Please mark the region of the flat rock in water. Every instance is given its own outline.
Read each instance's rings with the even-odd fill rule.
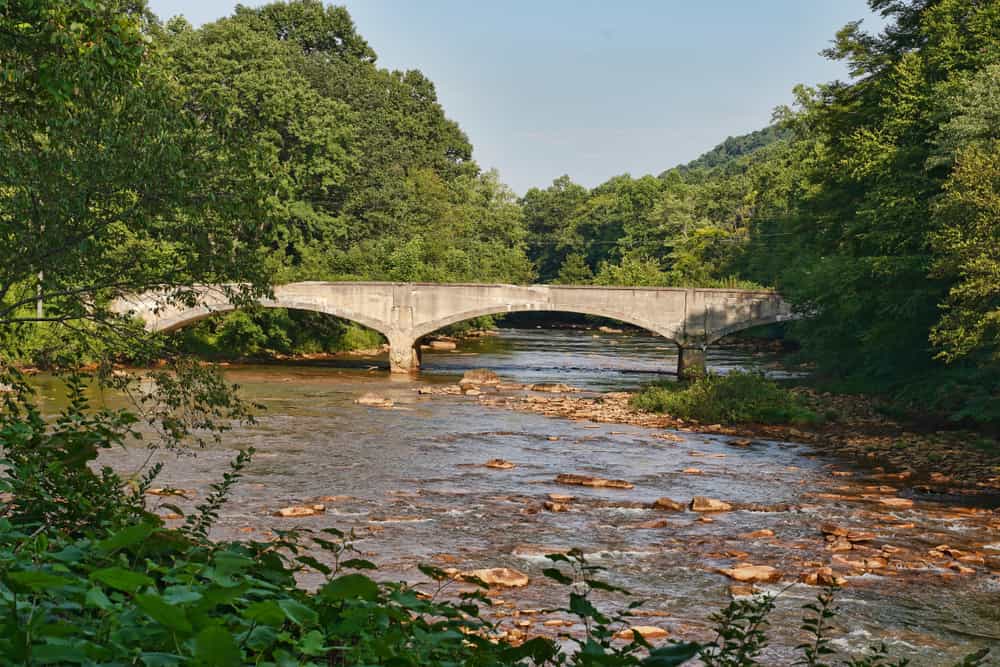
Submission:
[[[624,480],[618,480],[596,477],[572,474],[559,474],[555,481],[560,484],[583,486],[598,488],[607,488],[630,489],[634,488],[633,484]]]
[[[374,407],[383,407],[387,408],[391,407],[395,404],[392,400],[371,392],[367,392],[354,401],[356,404]]]
[[[538,383],[530,385],[529,390],[537,392],[560,393],[567,393],[577,391],[574,387],[563,383]]]
[[[775,535],[774,531],[770,529],[762,529],[759,530],[741,534],[738,536],[742,539],[757,539],[774,537]]]
[[[914,503],[911,499],[896,497],[892,497],[888,498],[881,498],[877,499],[878,503],[894,509],[907,509],[912,507]]]
[[[666,629],[654,626],[634,626],[621,631],[615,634],[615,638],[625,640],[633,640],[636,633],[646,640],[664,638],[670,635]]]
[[[433,340],[428,343],[427,347],[432,350],[447,351],[455,350],[457,346],[456,342],[445,340]]]
[[[696,512],[721,512],[730,511],[733,507],[728,503],[717,499],[701,496],[695,496],[691,502],[690,509]]]
[[[461,573],[461,577],[465,578],[470,577],[478,579],[489,586],[522,587],[526,586],[529,582],[529,578],[526,574],[510,568],[484,568]]]
[[[737,565],[732,568],[724,569],[718,571],[736,581],[744,583],[762,583],[775,582],[780,580],[782,576],[781,572],[771,566],[757,565]]]
[[[314,504],[306,506],[292,506],[279,509],[273,515],[285,518],[295,518],[313,516],[325,512],[325,506],[321,504]]]
[[[506,470],[513,469],[517,466],[515,464],[509,461],[500,458],[496,458],[490,460],[485,463],[485,467],[496,469],[501,469]]]
[[[473,369],[465,372],[459,383],[461,385],[469,384],[474,385],[498,385],[502,382],[499,377],[494,371],[487,369]]]

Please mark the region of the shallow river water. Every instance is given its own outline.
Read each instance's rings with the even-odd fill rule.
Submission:
[[[786,574],[785,581],[760,587],[780,595],[771,623],[772,639],[767,664],[790,664],[790,649],[800,642],[801,607],[820,590],[797,582],[801,573],[833,560],[819,529],[821,523],[874,532],[877,540],[841,557],[860,558],[885,545],[909,554],[923,554],[941,544],[987,554],[986,563],[971,564],[974,574],[939,567],[850,577],[840,596],[834,647],[856,651],[879,640],[916,665],[950,664],[959,656],[982,645],[1000,646],[1000,538],[996,511],[973,512],[920,500],[910,509],[894,510],[855,499],[866,487],[893,485],[796,444],[756,441],[751,447],[733,447],[726,436],[677,433],[675,441],[658,438],[662,430],[555,419],[480,405],[474,397],[419,396],[415,389],[426,384],[455,382],[464,370],[486,366],[512,382],[562,382],[591,391],[629,389],[675,367],[674,347],[661,339],[639,334],[609,335],[556,329],[505,329],[501,335],[464,344],[458,352],[426,353],[419,377],[390,377],[379,360],[356,359],[341,364],[233,366],[226,373],[252,399],[266,406],[257,426],[228,433],[223,446],[180,458],[169,456],[158,485],[196,490],[199,497],[219,477],[235,449],[253,445],[258,454],[214,531],[214,537],[268,539],[271,530],[291,527],[355,529],[358,548],[380,566],[379,577],[423,582],[417,563],[463,569],[506,566],[529,574],[529,586],[498,593],[521,608],[545,609],[565,603],[568,592],[541,577],[545,552],[576,546],[607,570],[605,578],[644,599],[655,614],[636,623],[664,627],[676,638],[707,639],[712,636],[708,613],[728,603],[732,581],[714,570],[741,562],[774,565]],[[737,511],[712,514],[712,523],[700,522],[698,514],[662,512],[640,506],[664,495],[685,503],[695,495],[770,506],[771,511]],[[589,474],[632,481],[632,490],[568,487],[553,483],[559,473]],[[710,367],[768,367],[770,359],[744,352],[709,351]],[[276,508],[318,501],[322,496],[345,496],[326,502],[326,513],[297,520],[272,517]],[[540,508],[550,492],[575,495],[570,512],[551,512]],[[357,406],[353,400],[369,390],[393,399],[394,409]],[[108,461],[124,470],[145,460],[145,450],[109,454]],[[560,614],[521,615],[504,622],[535,620],[528,633],[552,630],[541,623]],[[513,470],[494,470],[482,465],[494,457],[516,463]],[[618,595],[600,595],[596,601],[610,608],[623,602]],[[774,538],[746,538],[742,534],[763,529],[774,530]],[[681,472],[696,466],[701,475]]]

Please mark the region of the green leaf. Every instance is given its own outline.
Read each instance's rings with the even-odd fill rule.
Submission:
[[[205,628],[197,636],[195,640],[194,655],[199,664],[209,667],[236,667],[242,664],[242,657],[233,635],[221,627],[212,625]]]
[[[357,569],[374,570],[378,567],[373,563],[364,559],[349,559],[340,563],[342,568]]]
[[[91,662],[84,649],[81,641],[67,644],[36,644],[31,649],[31,653],[34,663],[46,664],[83,663]]]
[[[544,664],[555,657],[559,650],[557,645],[550,639],[540,637],[536,637],[524,642],[518,646],[505,648],[502,653],[504,660],[511,663],[517,663],[526,659],[530,659],[535,664]]]
[[[697,656],[702,647],[701,645],[695,642],[670,644],[651,650],[649,656],[641,663],[643,667],[674,667],[685,663]]]
[[[192,634],[193,629],[183,609],[165,602],[158,594],[139,594],[135,596],[136,605],[153,619],[173,631],[186,635]]]
[[[89,606],[106,611],[112,607],[112,603],[102,589],[93,586],[87,593],[85,599],[86,604]]]
[[[360,574],[349,574],[330,581],[320,589],[318,594],[323,600],[334,601],[356,598],[371,601],[377,599],[379,592],[378,586],[372,579]]]
[[[135,525],[129,526],[121,530],[107,539],[103,540],[96,545],[99,550],[105,553],[112,553],[117,550],[143,541],[147,538],[156,530],[156,526],[149,523],[141,523]]]
[[[586,597],[576,593],[570,593],[570,603],[569,608],[571,612],[582,618],[592,618],[602,624],[606,624],[610,621],[598,611]]]
[[[629,591],[623,588],[615,586],[599,580],[589,579],[585,579],[585,583],[594,589],[612,592],[617,592],[625,594],[629,594]]]
[[[256,602],[248,606],[242,613],[243,617],[258,624],[263,625],[279,627],[284,623],[286,616],[282,608],[273,600],[265,600]]]
[[[542,570],[542,574],[546,577],[554,580],[563,585],[572,585],[574,580],[558,569],[554,568],[546,568]]]
[[[328,575],[332,573],[332,569],[328,566],[320,562],[312,556],[300,556],[296,558],[297,561],[306,565],[325,575]]]
[[[153,586],[154,580],[143,574],[115,566],[94,571],[90,575],[90,579],[104,584],[109,587],[131,593],[136,591],[144,586]]]
[[[298,601],[290,598],[278,600],[278,604],[285,614],[288,619],[297,625],[304,626],[308,626],[315,625],[318,621],[318,615],[314,610]]]
[[[40,571],[23,571],[10,573],[6,577],[8,584],[15,584],[11,587],[21,590],[32,590],[36,591],[47,590],[63,587],[73,582],[69,578]]]
[[[325,638],[323,634],[317,630],[312,630],[304,635],[297,645],[299,649],[303,654],[311,656],[320,656],[326,654],[329,650],[326,645]]]
[[[185,661],[184,657],[173,654],[153,652],[142,653],[140,657],[146,667],[170,667],[181,664]]]

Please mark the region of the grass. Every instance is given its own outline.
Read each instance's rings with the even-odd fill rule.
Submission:
[[[708,374],[688,382],[661,382],[648,385],[632,399],[632,406],[647,412],[665,413],[675,417],[709,423],[735,424],[739,423],[792,424],[810,424],[822,421],[821,417],[806,407],[798,396],[758,373],[736,371],[723,375]]]

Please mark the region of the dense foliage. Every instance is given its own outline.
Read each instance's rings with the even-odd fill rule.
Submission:
[[[806,358],[816,363],[819,374],[845,387],[884,392],[934,412],[981,423],[1000,423],[1000,186],[997,163],[1000,134],[1000,10],[998,3],[963,0],[870,0],[871,7],[887,20],[881,35],[868,33],[856,22],[841,29],[826,56],[847,62],[852,79],[796,89],[797,106],[778,110],[774,127],[742,137],[731,138],[695,161],[653,177],[618,176],[589,192],[563,177],[546,190],[532,189],[524,198],[530,252],[543,280],[617,282],[656,285],[768,285],[777,287],[806,317],[794,328]]]

